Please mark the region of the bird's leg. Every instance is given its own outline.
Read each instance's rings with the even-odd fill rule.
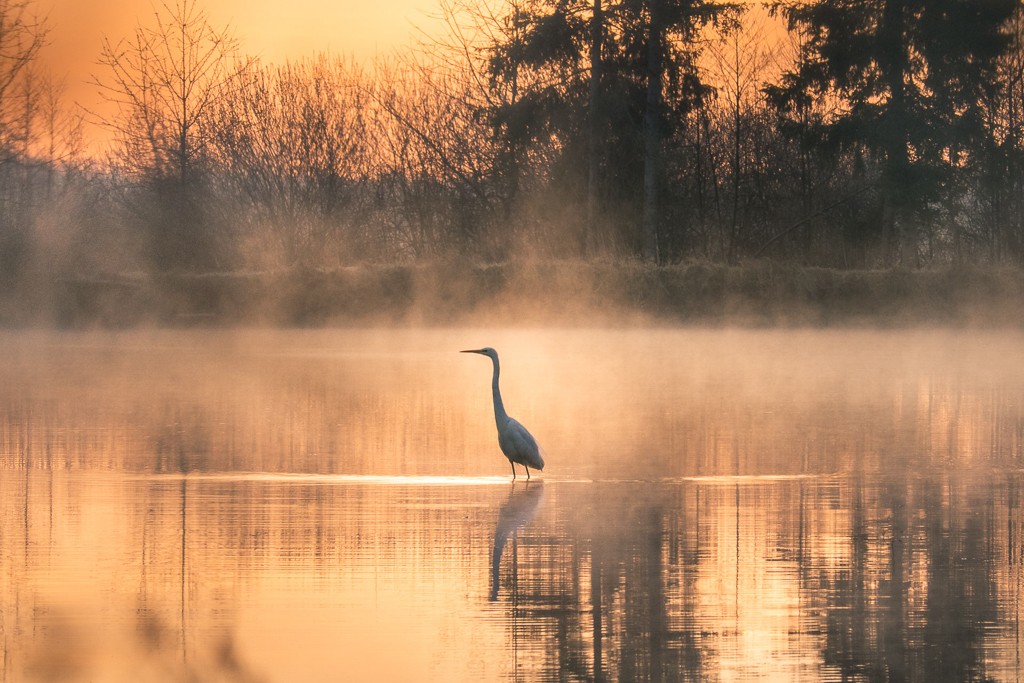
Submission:
[[[524,466],[526,470],[528,480],[530,480],[530,474],[528,466],[524,465]]]
[[[511,460],[509,461],[512,468],[513,480],[517,479],[516,478],[516,472],[514,466],[514,464]]]

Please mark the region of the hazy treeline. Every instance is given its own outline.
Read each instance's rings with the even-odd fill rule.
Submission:
[[[742,3],[669,0],[438,0],[441,29],[407,52],[367,64],[325,53],[274,65],[246,56],[228,29],[213,26],[199,0],[161,0],[132,36],[109,36],[100,48],[94,80],[106,106],[90,113],[64,102],[60,84],[36,68],[49,29],[32,0],[6,0],[0,4],[0,263],[6,286],[38,277],[85,278],[143,272],[327,269],[359,263],[469,257],[488,263],[523,254],[548,258],[636,257],[665,264],[693,258],[732,264],[760,256],[846,269],[961,262],[1021,264],[1024,254],[1024,8],[1019,0],[896,0]],[[99,155],[82,133],[90,117],[113,136],[108,153]]]

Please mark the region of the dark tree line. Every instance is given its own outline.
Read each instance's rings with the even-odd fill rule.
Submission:
[[[438,0],[446,29],[404,54],[369,64],[323,54],[273,66],[244,55],[228,29],[212,26],[199,0],[157,0],[152,17],[129,36],[108,38],[100,47],[95,82],[107,105],[103,111],[80,114],[60,101],[60,87],[34,68],[48,29],[26,0],[0,3],[0,265],[8,279],[28,271],[72,278],[122,272],[332,268],[355,263],[467,256],[492,261],[523,255],[557,258],[630,257],[663,264],[691,258],[733,263],[765,257],[836,267],[913,267],[961,261],[1020,264],[1024,257],[1024,12],[1020,0],[861,0],[777,1],[766,5],[710,0]],[[106,157],[87,156],[81,135],[83,116],[106,126],[114,141]]]
[[[660,0],[607,2],[527,2],[512,13],[525,29],[490,48],[490,75],[496,84],[519,78],[517,100],[487,110],[498,138],[522,157],[525,149],[554,144],[549,182],[564,184],[559,196],[587,195],[576,200],[589,238],[601,230],[594,216],[614,216],[619,247],[659,261],[695,255],[729,260],[766,253],[837,265],[914,264],[974,255],[987,236],[973,228],[969,206],[979,201],[982,187],[994,180],[984,168],[1001,143],[992,105],[1012,95],[1013,80],[1001,71],[1020,50],[1015,28],[1021,8],[1017,0],[910,2],[904,0],[777,2],[769,10],[787,26],[794,49],[774,74],[764,56],[764,37],[751,8],[729,3]]]
[[[790,29],[806,33],[805,55],[780,81],[766,88],[769,100],[788,127],[817,140],[817,148],[855,154],[877,185],[876,218],[862,226],[851,226],[853,239],[876,242],[889,253],[884,260],[915,264],[934,255],[937,227],[945,223],[952,232],[952,257],[959,257],[964,248],[955,203],[965,198],[983,177],[972,167],[983,160],[992,131],[986,127],[984,100],[997,96],[1000,86],[995,78],[1000,59],[1009,54],[1011,45],[1010,20],[1020,9],[1016,0],[969,1],[882,0],[870,2],[781,3],[775,7],[786,17]],[[802,111],[813,97],[837,95],[844,107],[830,117],[812,118]]]

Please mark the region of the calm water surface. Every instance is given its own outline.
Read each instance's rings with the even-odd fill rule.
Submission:
[[[3,681],[911,681],[1022,680],[1021,596],[1024,547],[1024,335],[1018,332],[436,329],[239,332],[8,333],[0,335],[0,623]],[[549,467],[532,481],[511,481],[494,432],[488,359],[456,352],[486,345],[501,351],[504,403],[543,443]]]

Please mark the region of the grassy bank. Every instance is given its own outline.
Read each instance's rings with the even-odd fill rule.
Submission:
[[[762,262],[733,267],[702,262],[660,267],[639,263],[573,262],[561,261],[472,265],[450,262],[421,265],[355,267],[331,271],[142,275],[49,281],[41,277],[14,290],[0,301],[0,321],[7,325],[52,324],[68,327],[155,325],[251,325],[308,326],[350,324],[610,324],[623,321],[704,324],[777,325],[946,325],[1017,326],[1024,320],[1024,270],[1006,268],[954,267],[926,270],[845,271]]]

